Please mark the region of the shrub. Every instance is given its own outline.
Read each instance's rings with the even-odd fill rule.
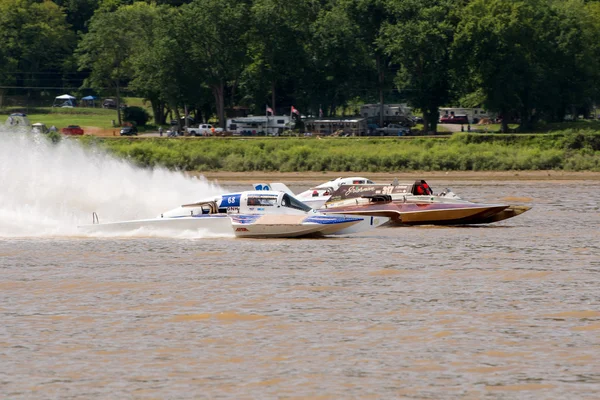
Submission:
[[[149,113],[143,108],[135,106],[127,107],[123,110],[123,117],[125,121],[132,122],[139,126],[143,126],[147,123],[150,118]]]

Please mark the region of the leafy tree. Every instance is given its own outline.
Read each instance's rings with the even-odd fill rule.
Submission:
[[[225,100],[226,88],[230,87],[236,82],[242,71],[246,60],[246,26],[249,16],[247,4],[231,0],[196,0],[189,4],[181,6],[181,13],[182,41],[186,50],[183,56],[186,63],[193,65],[198,85],[206,84],[210,88],[214,96],[220,126],[225,127],[226,120],[225,111]]]
[[[156,125],[165,124],[165,114],[164,109],[167,104],[176,110],[180,100],[180,93],[186,86],[183,80],[185,76],[181,69],[187,64],[181,62],[180,57],[182,50],[177,39],[177,34],[173,20],[177,17],[175,8],[143,3],[139,2],[131,6],[122,7],[120,11],[126,14],[135,33],[129,58],[129,62],[131,66],[131,80],[128,85],[130,89],[150,100]]]
[[[147,111],[143,107],[129,106],[131,107],[126,107],[123,111],[124,116],[123,117],[125,121],[134,122],[138,126],[142,126],[146,124],[150,117]]]
[[[469,74],[478,80],[485,95],[487,108],[497,112],[503,117],[502,130],[506,132],[508,120],[512,117],[521,118],[521,129],[529,130],[537,118],[544,115],[552,119],[562,119],[567,106],[581,104],[589,95],[588,85],[596,79],[597,63],[593,50],[594,31],[586,28],[589,22],[582,2],[576,0],[565,2],[549,2],[542,0],[519,0],[508,2],[500,0],[473,0],[465,9],[458,27],[454,47],[456,56],[463,60]]]
[[[100,90],[106,87],[114,89],[116,95],[118,124],[121,125],[120,90],[122,86],[131,76],[132,72],[129,60],[129,55],[132,51],[135,40],[135,30],[132,30],[128,16],[127,7],[117,9],[114,13],[98,10],[90,20],[89,31],[84,35],[78,45],[77,52],[80,69],[89,71],[89,76],[84,85]]]
[[[594,91],[598,86],[600,75],[599,71],[600,67],[599,46],[596,42],[600,31],[583,0],[553,1],[550,10],[550,17],[553,22],[551,26],[543,26],[540,32],[541,39],[549,43],[548,52],[541,55],[546,65],[543,79],[544,83],[540,91],[538,108],[543,108],[545,114],[552,119],[562,121],[566,112],[570,112],[576,118],[580,111],[587,113],[593,103]]]
[[[270,106],[274,109],[278,106],[278,100],[277,91],[284,88],[289,81],[297,78],[305,62],[305,54],[303,45],[307,37],[308,26],[310,22],[309,15],[306,9],[307,2],[293,3],[283,0],[254,0],[250,10],[251,15],[248,39],[248,54],[249,62],[244,71],[244,87],[259,97],[255,100],[263,107],[267,91],[271,93]]]
[[[352,98],[366,94],[362,91],[367,85],[368,77],[373,75],[373,67],[371,50],[357,33],[361,31],[358,22],[353,18],[346,5],[341,3],[331,8],[323,8],[313,24],[311,32],[312,36],[307,49],[311,63],[311,70],[308,75],[307,89],[311,91],[311,98],[318,100],[318,104],[324,104],[326,114],[335,114],[338,106],[345,106]]]
[[[71,55],[75,44],[75,37],[65,20],[65,15],[57,5],[48,1],[39,3],[26,0],[3,0],[0,4],[0,40],[2,44],[0,51],[0,85],[16,85],[31,88],[42,86],[53,86],[61,82],[61,76],[64,69],[64,64]]]
[[[368,53],[372,65],[370,65],[368,71],[363,72],[361,84],[365,87],[373,87],[376,91],[376,98],[380,105],[380,125],[383,125],[385,95],[392,87],[392,80],[393,76],[391,72],[396,68],[393,62],[394,59],[382,43],[382,28],[393,19],[392,11],[388,5],[388,0],[343,0],[339,4],[352,19],[355,23],[357,28],[356,35],[362,45]],[[363,92],[360,96],[364,98],[369,97],[369,92]]]
[[[92,16],[99,5],[100,0],[53,0],[56,4],[65,10],[67,23],[70,25],[75,32],[86,32],[86,24]]]
[[[591,31],[591,35],[596,37],[589,46],[589,50],[591,51],[593,57],[596,62],[600,62],[600,43],[597,39],[600,35],[600,1],[596,1],[587,3],[585,7],[587,12],[587,16],[589,23],[585,27],[585,29]],[[594,74],[594,80],[589,84],[589,88],[592,101],[596,104],[600,101],[600,77]],[[596,68],[596,73],[600,72],[600,68]]]
[[[450,94],[450,47],[453,42],[456,23],[455,2],[450,0],[407,0],[400,2],[393,0],[388,0],[387,7],[394,18],[394,22],[386,23],[382,29],[382,35],[379,42],[382,47],[400,67],[396,77],[396,84],[400,90],[406,90],[410,104],[423,111],[424,125],[425,131],[436,131],[439,114],[439,107],[448,101]]]

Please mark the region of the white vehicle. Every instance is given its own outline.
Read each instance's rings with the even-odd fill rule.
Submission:
[[[275,116],[262,116],[240,117],[228,119],[226,127],[228,132],[232,132],[237,135],[247,136],[264,134],[269,135],[278,135],[291,128],[290,116]]]
[[[476,124],[482,119],[495,118],[495,115],[492,115],[482,108],[453,108],[439,108],[440,118],[464,115],[468,117],[468,123],[472,124]]]
[[[41,123],[35,123],[31,125],[33,134],[34,133],[45,134],[49,132],[49,130],[45,124]]]
[[[406,104],[384,104],[383,107],[384,120],[386,120],[390,117],[412,117],[412,109]],[[381,104],[365,104],[360,107],[360,115],[365,118],[379,118],[381,111]]]
[[[376,135],[385,136],[403,136],[409,134],[410,130],[410,128],[405,127],[399,124],[390,124],[387,126],[382,128],[378,128],[374,130]]]
[[[278,237],[287,238],[309,236],[318,236],[346,234],[368,229],[374,226],[363,221],[374,219],[369,217],[349,217],[341,215],[329,216],[311,208],[287,193],[276,191],[245,191],[216,196],[196,203],[187,204],[166,212],[153,219],[134,220],[100,224],[97,215],[93,214],[93,225],[79,226],[82,231],[89,233],[123,233],[141,229],[164,229],[176,231],[196,231],[211,235],[230,235],[238,237]]]
[[[211,136],[215,134],[216,133],[221,132],[224,130],[221,128],[217,128],[210,124],[199,124],[198,126],[188,127],[186,132],[190,135],[195,136]]]

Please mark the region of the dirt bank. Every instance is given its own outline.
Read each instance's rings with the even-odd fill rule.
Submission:
[[[120,136],[120,128],[115,128],[107,129],[91,126],[82,126],[86,135],[101,136],[101,137],[110,136]]]
[[[230,183],[267,182],[289,182],[307,184],[315,184],[339,177],[358,176],[365,176],[377,182],[392,182],[395,177],[402,181],[409,181],[417,179],[431,180],[476,181],[488,180],[497,181],[551,181],[576,180],[587,181],[591,180],[600,181],[600,172],[574,172],[552,171],[475,171],[439,171],[435,172],[415,171],[413,172],[383,173],[355,172],[294,172],[290,173],[268,172],[216,172],[192,173],[192,175],[202,175],[211,180]]]

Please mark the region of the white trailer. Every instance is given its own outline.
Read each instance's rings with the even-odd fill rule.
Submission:
[[[384,119],[388,119],[396,117],[412,117],[412,109],[406,104],[384,104],[383,109]],[[381,104],[365,104],[360,107],[360,114],[362,118],[369,119],[378,118],[381,112]]]
[[[274,115],[275,116],[258,116],[238,117],[227,119],[227,131],[232,132],[237,135],[259,135],[263,134],[268,135],[279,135],[285,130],[293,128],[289,115],[281,116]]]
[[[488,118],[495,118],[495,117],[482,108],[463,108],[447,107],[445,108],[439,108],[440,118],[447,116],[454,116],[463,115],[467,116],[468,120],[470,124],[474,124],[478,123],[481,119]]]

